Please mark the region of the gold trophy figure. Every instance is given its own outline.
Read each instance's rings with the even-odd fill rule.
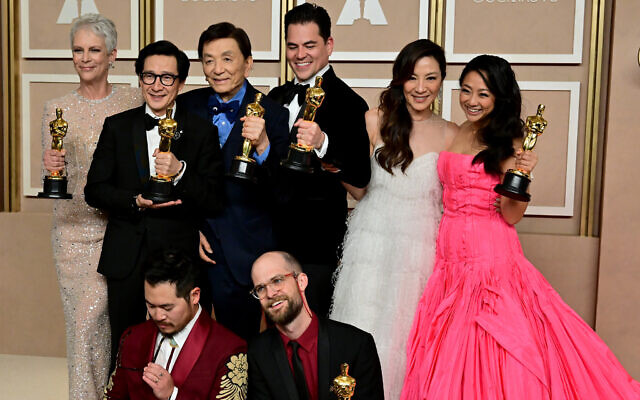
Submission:
[[[313,167],[311,163],[313,147],[299,143],[291,143],[287,158],[281,161],[281,166],[294,170],[307,173],[313,173]],[[306,92],[305,101],[305,107],[303,115],[303,120],[308,121],[314,121],[317,110],[323,102],[325,95],[325,91],[321,88],[322,80],[322,76],[317,76],[315,80],[315,86],[308,88]]]
[[[151,200],[155,203],[162,203],[174,200],[172,194],[174,177],[160,174],[150,177],[148,191],[143,194],[143,198]],[[158,121],[158,132],[161,138],[158,148],[159,152],[171,152],[171,142],[177,131],[177,122],[172,118],[173,108],[169,107],[166,112],[166,116]]]
[[[505,175],[502,183],[495,186],[494,191],[501,195],[520,201],[528,202],[531,198],[531,194],[527,193],[527,189],[531,181],[530,173],[519,169],[509,169]],[[526,151],[532,150],[537,142],[537,138],[541,135],[547,126],[547,122],[542,116],[546,106],[539,104],[536,115],[526,117],[526,126],[527,134],[523,142],[522,149]]]
[[[354,394],[356,383],[356,379],[348,375],[349,366],[346,362],[341,365],[341,374],[334,379],[330,390],[335,393],[340,400],[349,400]]]
[[[255,183],[257,181],[256,170],[257,164],[255,160],[249,156],[252,150],[252,145],[250,140],[245,138],[243,142],[242,150],[242,154],[235,157],[232,161],[230,169],[227,175],[233,177],[250,181]],[[263,94],[259,92],[255,96],[255,101],[247,105],[245,116],[253,116],[263,118],[266,110],[260,104]]]
[[[43,191],[38,193],[39,198],[69,199],[73,198],[71,194],[67,193],[67,182],[68,182],[63,170],[51,172],[43,180]],[[68,129],[68,123],[62,117],[63,112],[61,108],[56,108],[56,119],[49,123],[50,133],[52,137],[51,149],[61,151],[63,148],[63,139],[67,133]]]

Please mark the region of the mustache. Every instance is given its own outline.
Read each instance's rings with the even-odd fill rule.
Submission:
[[[272,299],[267,303],[267,307],[270,307],[277,302],[285,300],[289,300],[288,296],[285,295],[281,295]]]

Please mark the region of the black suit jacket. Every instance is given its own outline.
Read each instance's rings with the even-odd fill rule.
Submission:
[[[269,155],[258,170],[258,184],[253,184],[230,178],[224,180],[226,205],[223,211],[214,218],[207,219],[203,231],[210,241],[215,238],[221,245],[227,262],[236,281],[245,286],[251,285],[250,270],[255,259],[265,252],[275,249],[275,241],[273,237],[272,218],[273,202],[272,198],[273,172],[285,154],[288,146],[288,110],[264,96],[260,104],[265,108],[265,127],[270,144]],[[233,158],[241,153],[244,139],[241,134],[243,124],[240,120],[246,113],[246,106],[255,101],[255,95],[258,91],[247,82],[246,92],[240,106],[240,111],[232,129],[222,149],[225,173],[229,171]],[[215,93],[212,88],[208,87],[190,91],[178,96],[178,106],[187,109],[211,122],[208,107],[208,98]]]
[[[349,375],[357,379],[353,400],[384,400],[384,394],[381,367],[373,337],[368,333],[349,325],[326,319],[319,319],[318,346],[318,376],[319,400],[329,400],[337,397],[329,391],[333,379],[341,374],[340,365],[345,362],[349,364]],[[281,337],[275,327],[264,332],[250,343],[248,352],[249,370],[249,400],[298,400],[299,398]]]
[[[357,187],[365,187],[368,183],[371,175],[369,155],[369,142],[365,124],[365,113],[368,109],[366,102],[339,78],[338,78],[331,67],[323,76],[322,88],[325,92],[325,98],[321,106],[317,109],[315,120],[329,139],[328,151],[321,161],[335,166],[340,169],[340,173],[331,173],[321,169],[320,160],[313,156],[315,173],[308,175],[280,168],[279,181],[276,194],[278,215],[275,227],[280,247],[291,253],[303,263],[322,264],[336,264],[338,256],[337,248],[341,245],[346,228],[347,205],[346,192],[340,181],[346,182]],[[281,85],[270,92],[269,96],[281,104],[284,103],[284,89]],[[295,142],[295,127],[291,133],[291,141]]]
[[[171,151],[178,159],[186,162],[186,170],[174,189],[178,198],[182,200],[182,205],[168,207],[163,209],[138,211],[132,198],[144,191],[149,179],[149,165],[146,135],[144,124],[145,105],[106,118],[87,177],[87,183],[84,190],[87,203],[92,206],[107,211],[109,218],[97,271],[110,278],[121,279],[129,275],[138,261],[140,249],[145,244],[150,251],[168,246],[180,248],[197,257],[198,235],[198,225],[203,215],[213,215],[221,210],[223,204],[222,189],[222,159],[217,140],[217,129],[196,116],[189,114],[185,108],[177,107],[174,118],[177,122],[180,137],[172,141]]]

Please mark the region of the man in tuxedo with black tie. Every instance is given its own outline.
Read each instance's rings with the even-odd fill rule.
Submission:
[[[250,376],[248,397],[253,400],[327,400],[337,398],[329,391],[334,378],[341,374],[341,363],[349,364],[349,373],[356,381],[355,393],[352,399],[383,400],[384,396],[381,367],[373,337],[368,333],[349,325],[317,316],[307,306],[305,291],[310,279],[302,270],[299,263],[290,254],[283,252],[271,252],[263,255],[254,263],[251,275],[255,285],[252,291],[253,297],[258,298],[267,318],[275,325],[250,342],[248,354]]]
[[[114,365],[119,338],[127,327],[144,321],[146,316],[141,265],[149,255],[168,247],[179,248],[197,258],[198,234],[199,223],[204,216],[214,216],[223,206],[222,188],[222,159],[215,128],[183,107],[175,107],[175,100],[188,75],[189,61],[185,53],[167,40],[149,44],[141,50],[134,65],[145,101],[145,105],[106,118],[90,167],[84,192],[87,203],[106,212],[109,218],[97,271],[107,278],[109,316],[112,340],[112,369]],[[156,204],[144,197],[150,177],[157,174],[172,178],[174,201]],[[169,152],[159,152],[158,119],[164,117],[169,107],[174,107],[173,119],[178,123]]]
[[[329,63],[329,57],[332,52],[334,41],[330,34],[331,20],[325,9],[314,4],[306,3],[292,9],[285,16],[286,48],[286,58],[295,75],[295,79],[271,91],[268,95],[289,109],[290,141],[313,146],[313,174],[303,174],[282,169],[276,194],[277,200],[275,225],[279,248],[289,252],[299,259],[305,272],[311,277],[308,297],[311,308],[320,315],[327,316],[333,291],[331,279],[339,258],[339,251],[346,228],[347,205],[345,183],[360,188],[368,184],[370,177],[369,142],[366,130],[364,114],[368,109],[366,102],[341,80],[336,75]],[[301,120],[306,88],[314,85],[316,76],[323,76],[322,88],[325,93],[324,101],[317,110],[314,122]]]
[[[207,269],[212,289],[212,298],[216,320],[246,340],[259,332],[261,311],[249,294],[252,285],[250,275],[251,265],[260,254],[275,249],[272,224],[272,173],[285,153],[288,145],[287,110],[269,98],[263,97],[261,104],[265,111],[264,116],[246,116],[247,105],[254,102],[258,91],[246,80],[252,67],[251,44],[246,32],[230,23],[224,22],[209,26],[201,35],[198,44],[198,52],[209,87],[190,91],[178,96],[178,105],[208,120],[219,131],[219,146],[222,150],[225,171],[229,173],[234,157],[241,155],[244,139],[250,139],[253,150],[251,156],[256,160],[257,180],[255,184],[229,177],[225,181],[225,208],[221,213],[204,221],[201,231],[200,255],[202,259],[209,263]]]

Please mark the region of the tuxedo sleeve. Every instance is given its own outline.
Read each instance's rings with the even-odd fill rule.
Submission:
[[[133,207],[133,198],[138,194],[135,190],[124,188],[119,186],[116,178],[117,168],[117,147],[116,140],[117,128],[109,116],[104,122],[103,129],[100,135],[87,176],[87,182],[84,190],[86,202],[93,207],[105,210],[113,214],[122,215],[133,214],[138,210]]]
[[[121,362],[122,354],[125,350],[126,345],[125,342],[127,337],[131,332],[131,328],[128,328],[123,334],[120,341],[119,352],[117,356],[116,368],[111,374],[104,390],[104,395],[102,400],[130,400],[129,391],[127,385],[128,374],[131,372],[124,368],[123,369]]]
[[[217,129],[213,125],[202,123],[196,123],[194,129],[198,131],[198,139],[194,157],[187,162],[187,167],[181,179],[176,185],[176,195],[183,201],[186,206],[194,206],[206,216],[212,216],[223,208],[223,169],[222,154],[219,144]]]
[[[289,113],[286,108],[278,106],[278,110],[274,108],[275,119],[271,120],[267,126],[266,129],[271,148],[267,161],[268,165],[273,165],[278,166],[281,159],[283,159],[286,155],[289,143],[289,136],[288,125]]]
[[[357,370],[357,375],[353,374],[356,381],[356,388],[353,400],[384,400],[384,393],[381,366],[373,336],[367,333],[358,352],[357,362],[353,367],[354,374]]]
[[[215,380],[209,395],[209,400],[246,400],[248,389],[248,365],[246,349],[244,345],[237,348],[226,357],[223,360],[218,366],[215,376]],[[177,398],[180,399],[180,392]]]
[[[371,173],[369,155],[369,141],[365,121],[365,114],[368,108],[363,99],[354,95],[352,101],[344,104],[352,103],[348,108],[332,110],[331,122],[324,132],[330,138],[327,152],[322,161],[333,165],[340,169],[340,179],[345,182],[357,187],[366,187],[369,181]]]
[[[248,353],[249,378],[248,393],[248,398],[251,400],[277,400],[272,397],[269,388],[267,380],[258,362],[258,357],[250,346]]]

